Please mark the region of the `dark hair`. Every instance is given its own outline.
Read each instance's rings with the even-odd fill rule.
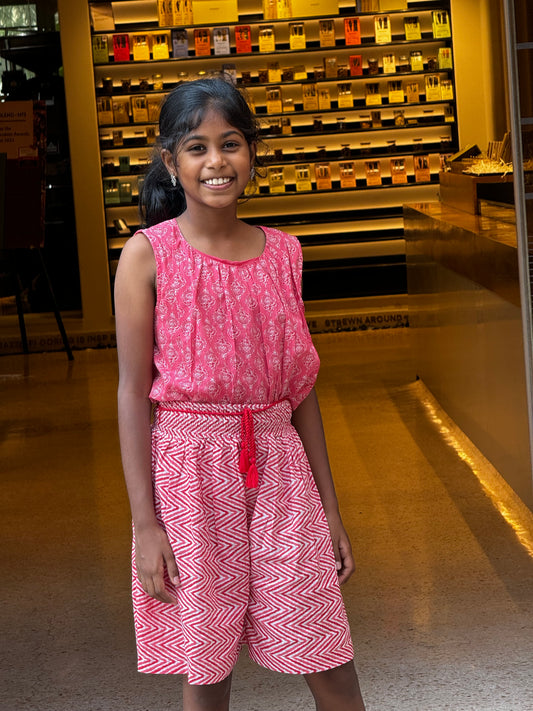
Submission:
[[[170,180],[170,176],[162,158],[162,150],[167,149],[173,156],[180,143],[186,135],[198,127],[209,110],[213,109],[220,113],[229,124],[241,132],[250,146],[259,139],[259,125],[243,94],[227,78],[221,77],[180,82],[168,95],[161,106],[159,121],[159,134],[150,164],[139,192],[139,210],[142,227],[148,227],[181,214],[186,208],[185,196],[179,182],[173,187]]]

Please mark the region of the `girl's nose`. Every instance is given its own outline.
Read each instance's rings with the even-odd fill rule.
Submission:
[[[225,158],[224,154],[219,148],[213,148],[209,150],[207,157],[207,166],[214,168],[218,168],[222,167],[225,163]]]

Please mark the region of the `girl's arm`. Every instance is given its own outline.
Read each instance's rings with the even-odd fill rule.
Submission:
[[[164,570],[165,566],[174,585],[179,583],[177,566],[166,534],[156,519],[153,497],[151,463],[151,404],[149,396],[153,378],[153,327],[155,300],[155,258],[150,244],[144,235],[139,234],[132,237],[126,244],[122,252],[115,280],[115,305],[119,370],[118,404],[119,432],[123,467],[135,531],[137,575],[146,593],[163,602],[172,603],[176,602],[165,589]]]
[[[328,457],[319,403],[314,388],[303,402],[293,411],[292,422],[303,443],[322,502],[330,529],[340,584],[344,583],[351,576],[355,569],[350,542],[341,520]]]

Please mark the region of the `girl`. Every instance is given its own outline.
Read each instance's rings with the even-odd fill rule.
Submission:
[[[229,82],[216,78],[182,83],[169,95],[161,109],[159,142],[139,200],[145,227],[125,244],[116,278],[115,297],[120,378],[118,395],[121,450],[134,527],[133,596],[139,671],[184,674],[184,711],[227,711],[232,669],[244,642],[254,660],[272,670],[304,674],[320,711],[365,711],[355,671],[348,625],[339,587],[355,570],[350,545],[339,515],[314,386],[319,364],[305,321],[300,291],[302,256],[297,239],[277,230],[248,225],[237,218],[237,203],[254,173],[259,127],[242,94]]]

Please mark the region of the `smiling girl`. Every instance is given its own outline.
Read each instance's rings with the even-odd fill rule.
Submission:
[[[365,711],[355,670],[349,628],[339,587],[355,570],[350,545],[339,514],[314,387],[319,363],[305,320],[301,295],[302,254],[298,239],[275,229],[251,226],[237,218],[237,204],[255,171],[258,125],[242,94],[222,77],[179,84],[162,105],[158,144],[139,199],[143,227],[124,247],[116,277],[115,297],[120,378],[118,396],[121,450],[134,527],[133,597],[139,671],[150,673],[183,674],[184,711],[226,711],[229,707],[231,674],[243,643],[256,663],[280,672],[304,674],[319,711]]]

